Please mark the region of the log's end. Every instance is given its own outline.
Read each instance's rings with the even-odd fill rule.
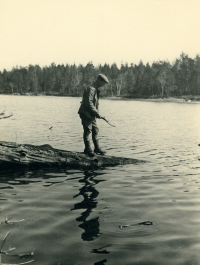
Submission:
[[[0,141],[0,146],[3,146],[13,148],[17,148],[21,145],[16,143],[17,142],[10,142]]]

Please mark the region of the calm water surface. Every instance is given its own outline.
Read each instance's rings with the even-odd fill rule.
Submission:
[[[106,116],[116,127],[111,127],[103,121],[99,121],[101,143],[110,155],[129,157],[145,160],[146,163],[120,166],[92,171],[87,171],[63,169],[45,169],[33,171],[28,170],[16,171],[9,170],[1,172],[0,185],[0,241],[10,231],[3,248],[16,247],[9,254],[17,254],[34,252],[32,264],[43,265],[105,265],[132,265],[146,265],[174,264],[195,265],[200,263],[200,162],[198,158],[200,151],[200,104],[143,102],[135,101],[115,101],[102,99],[100,103],[101,114]],[[43,144],[49,144],[56,148],[75,151],[83,151],[82,128],[77,112],[81,98],[8,96],[0,95],[1,109],[14,114],[12,118],[0,121],[0,140],[5,141],[11,141],[38,145]],[[30,261],[31,257],[23,257],[2,255],[2,263],[20,263]],[[9,223],[5,222],[6,218],[12,218]]]

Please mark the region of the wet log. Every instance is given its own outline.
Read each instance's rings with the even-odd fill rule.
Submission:
[[[95,155],[95,157],[90,157],[80,152],[72,152],[63,150],[55,149],[48,144],[44,145],[38,146],[27,144],[19,144],[12,142],[4,142],[0,141],[0,169],[19,167],[39,168],[40,167],[56,167],[54,166],[64,167],[62,166],[73,168],[87,168],[110,167],[119,165],[130,164],[134,164],[144,162],[136,159],[120,157],[103,155]]]

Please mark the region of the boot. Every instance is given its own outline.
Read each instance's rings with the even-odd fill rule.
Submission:
[[[101,149],[99,145],[99,140],[97,139],[93,139],[95,149],[94,150],[95,153],[98,154],[103,155],[107,152],[106,151]]]
[[[84,140],[85,147],[84,152],[86,154],[92,157],[96,156],[95,155],[93,151],[92,150],[90,143],[90,141],[88,141]]]

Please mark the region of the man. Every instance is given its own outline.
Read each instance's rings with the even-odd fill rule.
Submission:
[[[80,108],[79,109],[78,113],[82,121],[83,129],[84,130],[83,137],[84,142],[85,146],[84,153],[90,156],[94,156],[95,154],[93,153],[104,155],[106,152],[100,148],[98,136],[99,129],[98,129],[96,121],[96,118],[101,118],[98,108],[99,104],[99,95],[100,91],[99,89],[109,82],[106,76],[102,74],[99,74],[95,82],[87,87],[84,91]],[[90,144],[90,136],[92,132],[92,138],[94,145],[94,153],[93,151]]]

